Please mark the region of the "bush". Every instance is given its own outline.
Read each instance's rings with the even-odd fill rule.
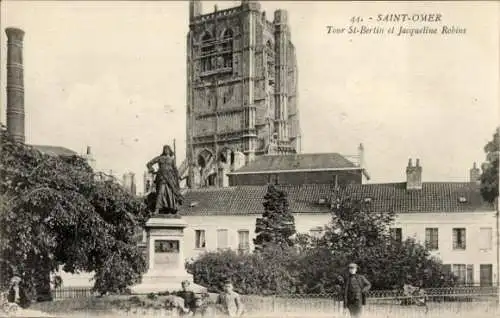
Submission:
[[[266,295],[273,294],[288,293],[293,289],[295,284],[293,276],[293,272],[290,272],[288,267],[294,255],[293,251],[283,250],[281,248],[272,246],[267,248],[260,253],[239,255],[233,251],[229,251],[212,252],[206,253],[193,262],[187,265],[188,272],[193,274],[195,283],[206,286],[209,292],[221,292],[224,280],[231,279],[236,291],[243,294],[259,294]]]

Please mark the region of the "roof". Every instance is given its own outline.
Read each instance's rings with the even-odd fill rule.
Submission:
[[[33,148],[45,154],[52,156],[73,156],[78,155],[78,153],[74,151],[64,147],[59,146],[43,145],[31,145]]]
[[[184,194],[184,202],[179,211],[181,215],[237,215],[260,214],[263,212],[263,198],[267,191],[267,186],[233,186],[235,187],[191,189]],[[288,201],[291,211],[300,211],[304,213],[328,213],[329,207],[325,204],[318,204],[320,199],[328,199],[332,190],[332,185],[303,184],[305,185],[291,185],[287,186],[280,185],[279,188],[285,190],[288,195]]]
[[[318,153],[316,154],[302,154],[280,155],[265,155],[256,157],[255,160],[251,162],[234,172],[228,173],[229,175],[242,174],[267,173],[276,172],[322,170],[322,171],[331,170],[356,169],[362,169],[343,156],[337,153]]]
[[[346,189],[342,195],[362,200],[369,199],[375,212],[392,211],[399,213],[430,212],[464,212],[485,211],[494,210],[493,205],[487,203],[483,200],[479,191],[479,185],[468,182],[423,182],[421,190],[406,190],[406,182],[400,183],[351,185]]]
[[[423,184],[422,190],[406,191],[406,183],[369,184],[350,185],[340,191],[340,196],[363,200],[370,199],[374,212],[419,213],[442,212],[459,212],[494,211],[493,206],[483,201],[477,185],[469,183],[443,182],[429,182]],[[179,211],[181,215],[199,215],[203,216],[222,215],[254,215],[263,213],[263,199],[268,186],[236,186],[227,188],[216,188],[190,189],[185,194],[184,204]],[[334,192],[331,184],[306,184],[302,185],[279,185],[280,188],[287,192],[290,210],[295,213],[329,213],[329,201]]]

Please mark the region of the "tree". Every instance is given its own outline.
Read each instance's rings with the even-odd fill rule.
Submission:
[[[322,243],[335,253],[341,253],[350,257],[354,261],[360,257],[360,253],[363,253],[365,249],[369,249],[386,243],[390,241],[388,230],[389,225],[394,221],[395,215],[394,211],[380,212],[374,212],[370,201],[366,201],[356,200],[349,197],[343,197],[341,200],[338,194],[332,205],[332,218],[329,225],[325,227],[325,233],[322,239]]]
[[[273,185],[269,185],[267,192],[264,198],[265,202],[263,203],[265,211],[263,213],[261,218],[257,218],[256,223],[256,228],[255,232],[257,235],[254,240],[254,244],[257,251],[263,250],[267,245],[276,245],[284,248],[287,247],[293,246],[293,241],[292,236],[296,233],[294,217],[288,206],[287,194]]]
[[[332,220],[325,230],[323,237],[318,240],[315,248],[309,251],[309,255],[303,257],[300,267],[304,268],[302,281],[306,282],[303,288],[305,292],[333,292],[338,291],[339,277],[344,274],[348,263],[353,262],[357,263],[372,283],[374,289],[391,289],[395,287],[400,287],[408,274],[425,286],[439,286],[441,276],[447,277],[439,260],[432,258],[430,253],[425,247],[410,239],[402,242],[395,242],[391,237],[389,231],[390,224],[394,221],[395,213],[391,211],[381,213],[374,211],[370,201],[362,201],[339,195],[332,205]]]
[[[481,183],[481,187],[480,189],[482,197],[489,203],[494,203],[498,197],[499,193],[499,167],[500,127],[497,127],[496,131],[493,136],[493,140],[490,141],[485,145],[484,150],[486,154],[486,162],[482,166],[482,173],[480,179]]]
[[[126,287],[139,282],[142,274],[146,269],[146,263],[134,239],[134,231],[137,226],[143,225],[149,216],[142,200],[131,195],[114,181],[99,181],[85,160],[79,156],[59,157],[45,155],[30,146],[14,142],[3,128],[1,134],[0,173],[0,195],[3,203],[0,207],[0,246],[2,269],[2,279],[7,280],[16,272],[22,279],[23,288],[31,292],[33,297],[50,289],[50,273],[55,273],[61,265],[68,273],[89,272],[95,271],[95,282],[94,289],[102,293],[123,291]]]
[[[484,200],[490,203],[493,203],[496,209],[497,245],[500,243],[499,225],[500,211],[498,206],[499,184],[499,168],[500,134],[500,127],[497,127],[492,140],[487,143],[484,148],[486,155],[486,162],[483,163],[482,168],[482,173],[480,179],[480,191]],[[497,251],[497,276],[500,276],[500,271],[498,268],[500,260],[500,256]],[[498,298],[496,301],[500,303],[500,283],[498,286]],[[498,284],[498,277],[497,282]]]

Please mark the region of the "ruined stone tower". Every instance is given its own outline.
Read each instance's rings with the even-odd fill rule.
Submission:
[[[187,37],[187,148],[186,160],[179,169],[187,174],[188,185],[192,187],[207,186],[227,186],[226,173],[236,169],[251,161],[257,156],[268,154],[288,154],[300,152],[300,130],[297,100],[297,77],[298,73],[294,45],[292,44],[287,12],[283,10],[276,10],[273,21],[268,20],[258,1],[242,1],[240,6],[223,10],[214,9],[212,13],[202,14],[202,1],[192,0],[189,3],[189,31]]]

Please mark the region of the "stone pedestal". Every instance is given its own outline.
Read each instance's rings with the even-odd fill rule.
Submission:
[[[141,283],[132,287],[131,289],[133,293],[138,294],[152,293],[168,291],[177,291],[181,290],[181,282],[187,280],[191,282],[191,289],[196,292],[206,291],[203,287],[193,284],[193,277],[185,269],[185,264],[183,252],[185,248],[184,237],[184,230],[188,224],[181,218],[172,218],[156,216],[146,222],[147,244],[147,253],[148,271],[143,275]]]

